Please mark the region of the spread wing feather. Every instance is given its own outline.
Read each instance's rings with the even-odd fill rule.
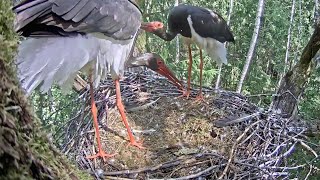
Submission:
[[[28,1],[14,7],[13,9],[17,16],[15,24],[15,30],[22,33],[25,36],[37,36],[40,31],[42,36],[47,35],[56,35],[61,36],[61,34],[70,35],[62,32],[70,32],[70,34],[79,33],[96,33],[98,32],[118,40],[125,40],[132,39],[140,26],[141,14],[138,8],[128,0],[48,0],[28,0]],[[56,28],[49,28],[46,26],[52,26]]]

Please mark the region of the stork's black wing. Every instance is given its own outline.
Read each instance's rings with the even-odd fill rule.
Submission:
[[[118,40],[124,40],[133,38],[140,26],[141,22],[141,13],[135,4],[133,0],[28,0],[12,8],[17,15],[15,25],[16,32],[20,32],[25,36],[50,36],[54,35],[65,36],[71,35],[75,33],[94,33],[98,32]]]
[[[191,14],[191,18],[195,32],[199,34],[202,37],[210,37],[215,39],[223,43],[227,41],[232,42],[234,41],[234,38],[226,22],[220,15],[215,12],[208,9],[203,8],[199,7],[195,7],[191,6],[188,10],[190,16]]]

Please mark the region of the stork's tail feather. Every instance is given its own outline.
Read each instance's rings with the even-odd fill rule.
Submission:
[[[216,61],[219,66],[223,63],[223,64],[227,64],[227,51],[223,43],[220,42],[214,39],[210,38],[205,38],[203,46],[203,48],[208,55],[214,60]]]
[[[53,3],[48,0],[28,0],[26,1],[21,3],[14,7],[13,6],[13,11],[17,14],[16,17],[14,24],[14,28],[16,32],[20,31],[21,29],[31,22],[37,18],[41,16],[43,16],[51,12],[52,5]]]

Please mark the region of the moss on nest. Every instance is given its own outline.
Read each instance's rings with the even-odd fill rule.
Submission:
[[[17,37],[12,29],[13,15],[11,11],[11,1],[7,0],[0,0],[0,79],[0,165],[0,179],[90,179],[90,176],[80,171],[73,165],[68,162],[63,155],[58,152],[51,144],[48,139],[44,130],[40,128],[40,124],[38,119],[34,115],[23,92],[19,89],[16,78],[12,58],[13,60],[17,45]]]

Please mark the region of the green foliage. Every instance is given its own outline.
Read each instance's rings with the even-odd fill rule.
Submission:
[[[76,114],[79,107],[83,106],[84,102],[78,103],[78,94],[74,92],[67,94],[63,94],[58,87],[53,87],[48,93],[42,94],[38,91],[32,94],[31,98],[35,111],[37,115],[41,121],[42,125],[50,132],[55,132],[54,137],[59,137],[59,131],[62,126],[66,123],[65,121],[72,118],[72,115]]]
[[[292,165],[296,165],[300,163],[301,159],[306,160],[304,161],[312,162],[312,165],[316,167],[320,167],[320,161],[312,155],[309,152],[306,148],[300,145],[299,144],[296,148],[297,150],[292,154],[292,158],[290,158],[288,164]],[[317,172],[309,172],[310,170],[310,166],[306,166],[308,165],[301,167],[298,171],[296,170],[292,170],[291,173],[291,177],[294,178],[300,179],[304,179],[308,173],[311,173],[308,179],[309,180],[318,180],[320,176],[320,174],[318,170],[315,171]],[[319,145],[318,147],[315,146],[320,144],[320,139],[319,134],[318,136],[310,138],[309,140],[313,143],[311,146],[311,148],[315,149],[319,149]]]
[[[302,101],[299,106],[302,114],[303,114],[306,119],[312,119],[319,120],[320,114],[320,85],[319,87],[320,81],[320,69],[317,69],[311,76],[310,81],[307,87],[303,96],[302,97]]]
[[[313,31],[314,2],[306,0],[296,1],[295,6],[294,17],[291,29],[291,37],[289,50],[288,65],[284,63],[285,59],[288,30],[290,23],[292,0],[286,0],[282,1],[266,1],[262,26],[258,42],[251,66],[243,88],[243,93],[247,95],[266,94],[270,94],[270,96],[265,96],[256,101],[266,106],[272,101],[271,94],[275,93],[283,69],[292,67],[298,61],[302,51]],[[258,1],[243,0],[241,1],[234,1],[233,11],[231,13],[230,27],[235,37],[236,42],[228,44],[228,58],[229,64],[223,67],[221,88],[229,90],[235,90],[241,74],[250,44],[255,22]],[[186,80],[187,76],[188,58],[187,48],[184,44],[182,38],[180,38],[179,51],[180,60],[176,60],[177,51],[176,44],[176,40],[169,42],[165,42],[152,34],[146,33],[146,50],[158,53],[164,58],[179,78]],[[155,0],[141,2],[141,8],[145,12],[144,21],[161,21],[166,23],[167,15],[169,11],[174,5],[175,1]],[[219,0],[215,1],[201,0],[193,1],[190,0],[181,2],[210,8],[219,13],[227,20],[230,0]],[[216,63],[205,55],[203,83],[208,86],[214,86],[217,74],[217,68]],[[193,46],[193,57],[194,63],[192,69],[192,81],[197,84],[199,83],[199,52],[196,46]],[[316,104],[310,103],[306,103],[303,110],[311,108]]]

